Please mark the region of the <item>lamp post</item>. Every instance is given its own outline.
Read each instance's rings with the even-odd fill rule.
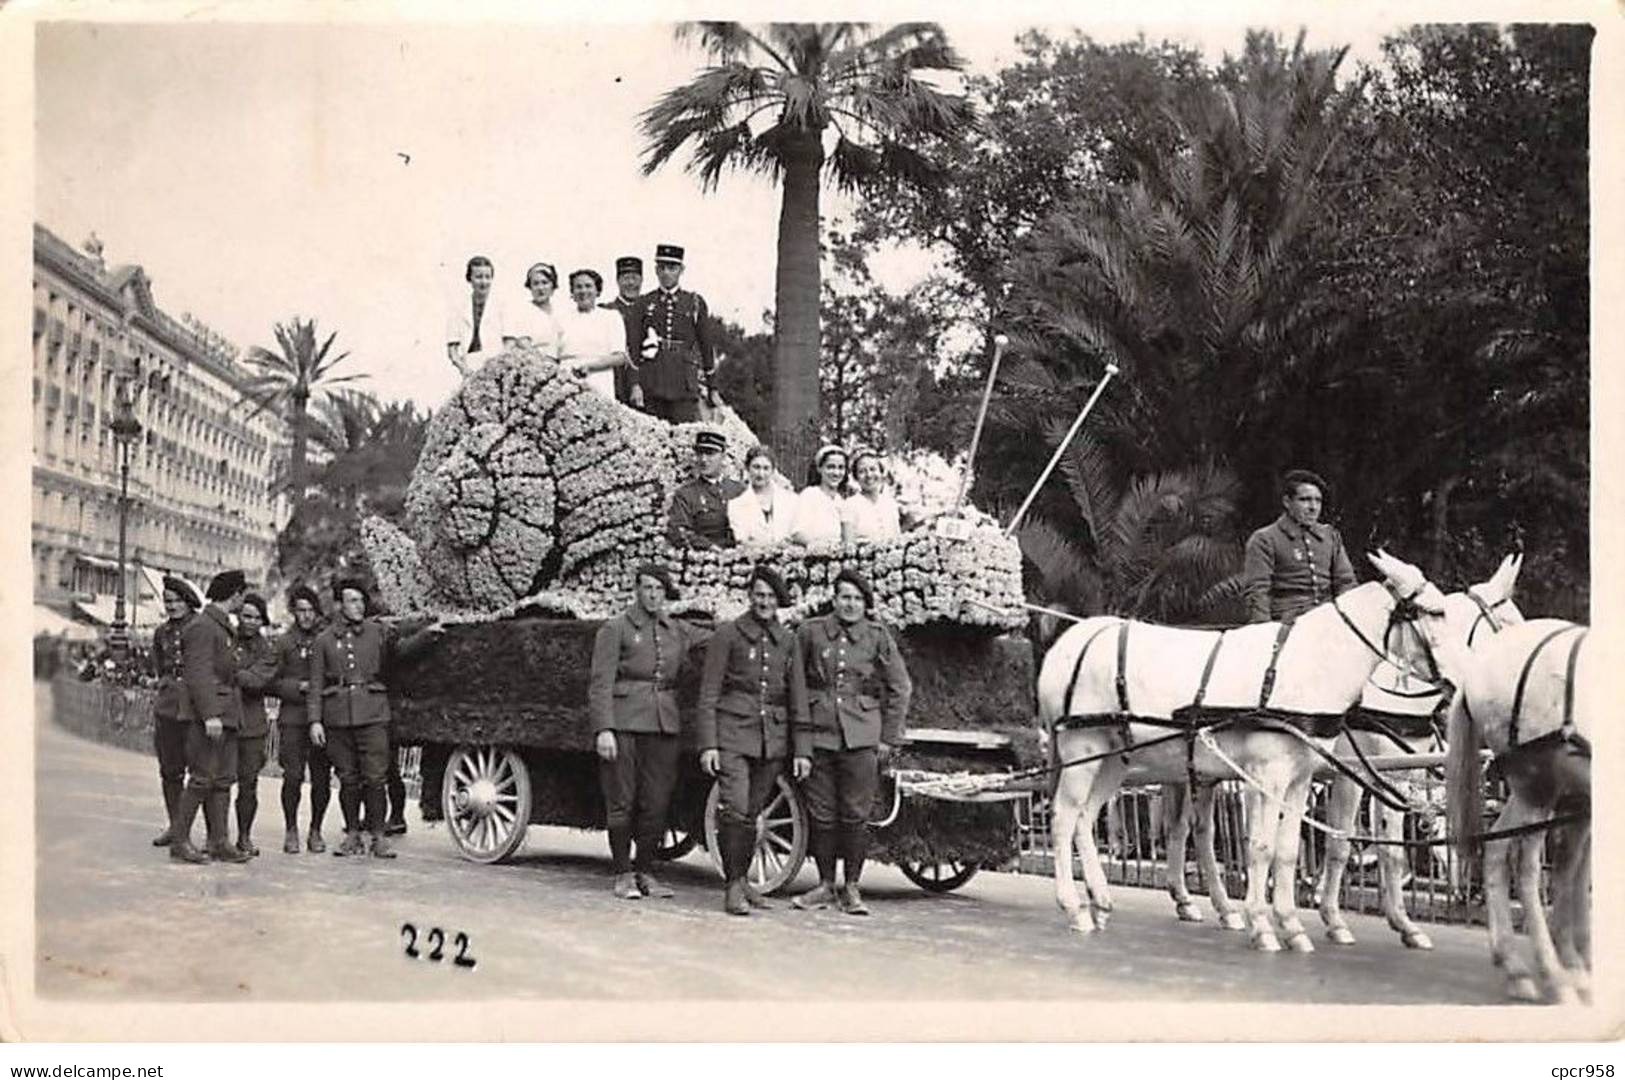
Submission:
[[[118,581],[113,620],[109,635],[109,645],[113,660],[121,676],[126,672],[129,656],[129,634],[126,613],[126,544],[129,507],[128,487],[130,458],[133,446],[144,428],[136,418],[131,385],[135,374],[133,358],[125,347],[117,354],[114,373],[115,387],[114,417],[110,426],[119,453],[120,483],[118,510]]]

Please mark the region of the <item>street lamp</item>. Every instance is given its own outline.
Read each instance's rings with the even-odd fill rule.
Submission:
[[[120,467],[120,488],[118,508],[118,581],[113,620],[109,635],[109,647],[118,670],[122,675],[126,672],[129,656],[129,635],[126,614],[126,541],[129,506],[128,487],[130,458],[133,446],[144,430],[135,416],[132,384],[135,374],[135,363],[126,337],[116,355],[114,372],[115,388],[114,416],[110,426],[118,450]]]

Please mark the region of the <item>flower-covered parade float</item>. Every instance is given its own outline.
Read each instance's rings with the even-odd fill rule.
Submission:
[[[671,494],[690,476],[696,424],[674,425],[610,401],[539,353],[517,347],[485,364],[435,415],[408,492],[404,529],[372,517],[362,531],[381,601],[398,617],[439,619],[448,630],[433,650],[394,676],[392,710],[396,743],[423,746],[423,816],[447,822],[462,854],[485,862],[505,858],[519,848],[528,822],[599,828],[604,823],[586,706],[593,638],[603,620],[626,608],[639,564],[655,559],[671,568],[681,595],[669,608],[681,618],[720,623],[745,611],[744,583],[757,563],[777,569],[795,601],[780,614],[788,624],[829,609],[834,578],[846,566],[862,571],[875,588],[874,616],[893,630],[914,683],[905,743],[892,758],[893,771],[903,777],[1006,770],[1041,760],[1033,717],[1033,658],[1024,636],[1020,551],[991,518],[957,501],[961,473],[929,453],[896,454],[887,460],[907,522],[918,523],[895,540],[846,546],[752,545],[708,549],[672,547],[665,538]],[[1010,805],[906,798],[887,783],[875,809],[877,857],[897,863],[926,887],[954,887],[978,867],[1008,863],[1016,854]],[[786,777],[766,814],[753,877],[768,889],[786,884],[803,858],[806,833],[793,784]],[[691,755],[673,807],[672,855],[707,839],[709,782]],[[725,434],[730,475],[742,475],[744,456],[757,439],[725,405],[705,425]],[[678,696],[686,716],[697,696],[698,656]]]

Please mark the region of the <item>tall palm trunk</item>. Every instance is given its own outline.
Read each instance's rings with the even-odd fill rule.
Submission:
[[[820,289],[819,238],[820,173],[825,155],[818,132],[804,134],[787,152],[778,236],[775,310],[774,442],[779,467],[787,476],[799,476],[810,459],[820,407],[818,374],[820,342],[819,311]]]
[[[289,477],[292,516],[296,517],[305,500],[307,484],[306,477],[307,442],[307,419],[308,393],[295,392],[292,396],[292,408],[290,412],[291,443]]]

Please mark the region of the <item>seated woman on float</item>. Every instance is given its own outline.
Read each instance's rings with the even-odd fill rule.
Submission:
[[[901,517],[898,505],[887,487],[887,478],[879,454],[871,449],[864,448],[855,453],[852,463],[852,472],[860,489],[841,503],[842,543],[848,545],[861,541],[879,542],[894,539],[901,535]]]
[[[796,497],[795,521],[790,540],[808,547],[832,547],[842,542],[842,514],[843,494],[841,487],[847,475],[847,454],[840,445],[828,444],[819,449],[812,463],[817,483],[802,490]]]
[[[727,503],[728,522],[735,542],[741,544],[781,544],[790,538],[796,519],[797,499],[794,493],[776,484],[775,465],[771,454],[765,447],[757,445],[748,452],[745,459],[747,488]]]

